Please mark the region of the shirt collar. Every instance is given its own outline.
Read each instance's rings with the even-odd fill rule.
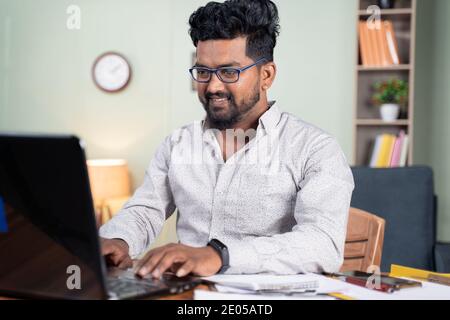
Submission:
[[[263,127],[266,131],[269,131],[276,128],[276,127],[280,121],[281,117],[281,113],[278,107],[275,105],[276,101],[270,101],[269,103],[268,110],[260,117],[259,122]]]

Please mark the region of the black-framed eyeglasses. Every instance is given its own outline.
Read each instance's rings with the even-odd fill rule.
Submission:
[[[200,83],[206,83],[210,82],[213,72],[218,78],[218,79],[225,83],[235,83],[239,81],[240,75],[243,72],[259,64],[267,61],[266,57],[258,60],[254,63],[248,66],[241,68],[227,67],[223,67],[215,69],[204,67],[194,67],[188,70],[194,80]]]

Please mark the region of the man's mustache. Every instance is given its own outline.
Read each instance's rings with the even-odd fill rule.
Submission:
[[[220,92],[212,93],[208,92],[205,94],[205,98],[208,100],[213,99],[218,99],[227,98],[229,101],[231,98],[231,94],[226,93],[222,92]]]

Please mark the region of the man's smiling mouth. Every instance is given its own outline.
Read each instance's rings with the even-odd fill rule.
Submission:
[[[228,98],[211,98],[209,101],[210,106],[217,107],[222,107],[228,105]]]

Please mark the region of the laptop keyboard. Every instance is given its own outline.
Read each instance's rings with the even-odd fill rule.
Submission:
[[[146,279],[138,279],[116,278],[108,278],[108,289],[112,294],[118,298],[125,298],[144,295],[154,293],[159,290],[167,288],[165,285],[160,282],[154,282],[150,280]]]
[[[172,294],[179,293],[190,289],[196,286],[199,282],[194,280],[178,279],[173,276],[165,274],[162,280],[158,280],[149,278],[141,279],[136,277],[133,272],[129,270],[124,272],[119,276],[109,276],[107,279],[107,284],[108,290],[112,298],[123,299],[131,298],[139,296],[147,296],[154,295],[158,293],[168,293]]]

